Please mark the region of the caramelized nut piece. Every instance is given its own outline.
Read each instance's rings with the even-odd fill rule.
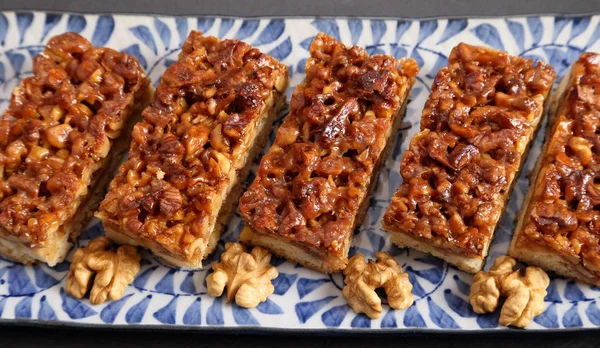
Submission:
[[[250,253],[247,253],[243,245],[236,243],[227,243],[225,246],[226,249],[221,256],[221,261],[212,264],[213,272],[206,279],[208,292],[212,297],[217,297],[221,296],[227,287],[227,302],[231,302],[235,299],[236,304],[245,308],[252,308],[265,301],[274,291],[274,286],[270,282],[278,276],[277,269],[269,264],[272,255],[267,251],[259,247],[254,247]]]
[[[375,291],[376,289],[383,288],[387,296],[387,300],[391,308],[402,310],[409,307],[413,304],[412,287],[407,274],[402,272],[401,266],[388,254],[384,252],[378,252],[376,255],[377,261],[370,260],[366,263],[364,255],[357,254],[350,258],[349,263],[344,272],[345,277],[344,281],[346,285],[341,291],[348,301],[348,305],[357,313],[363,313],[372,319],[376,319],[380,317],[382,310],[381,300]]]
[[[134,279],[140,268],[140,262],[141,258],[135,247],[127,245],[121,246],[115,251],[107,250],[111,243],[106,237],[100,237],[89,242],[87,246],[76,250],[73,256],[65,287],[66,292],[75,298],[83,298],[90,289],[90,303],[95,304],[101,304],[107,300],[114,301],[122,298],[127,287]]]
[[[506,326],[527,327],[533,318],[545,311],[544,299],[549,282],[549,278],[543,270],[537,267],[527,267],[523,276],[519,270],[513,270],[516,262],[512,257],[502,256],[497,258],[489,272],[480,271],[475,275],[469,296],[469,300],[475,312],[481,314],[493,312],[497,308],[500,297],[507,297],[502,307],[500,317],[500,324]]]

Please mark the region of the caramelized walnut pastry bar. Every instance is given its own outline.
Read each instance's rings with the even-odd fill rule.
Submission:
[[[13,92],[9,106],[0,119],[0,254],[23,263],[42,261],[54,266],[63,260],[70,247],[69,235],[74,239],[85,226],[100,200],[103,189],[128,145],[129,126],[149,101],[151,92],[148,79],[134,57],[108,48],[95,48],[84,38],[74,33],[66,33],[50,39],[43,53],[36,56],[33,62],[33,76],[23,80]]]
[[[284,102],[284,92],[288,83],[288,68],[275,59],[238,40],[221,40],[192,31],[184,44],[178,60],[166,70],[157,88],[154,103],[143,112],[143,120],[134,127],[128,160],[121,166],[97,215],[102,220],[108,237],[118,242],[142,246],[151,250],[170,264],[186,268],[201,268],[203,259],[214,250],[223,228],[227,224],[241,193],[240,187],[249,170],[252,160],[264,146],[272,124]]]
[[[413,59],[396,60],[392,57],[383,55],[369,56],[364,49],[357,47],[347,48],[341,43],[321,32],[312,42],[306,68],[306,80],[296,87],[292,97],[290,112],[277,132],[275,143],[261,161],[256,178],[240,201],[239,208],[246,225],[240,237],[241,241],[267,248],[277,254],[322,272],[335,272],[345,268],[353,231],[361,222],[366,212],[370,193],[375,185],[378,171],[385,158],[401,119],[401,114],[419,68]]]
[[[468,272],[475,273],[482,268],[494,231],[505,208],[515,178],[519,171],[530,143],[539,125],[556,74],[550,66],[487,48],[460,44],[451,51],[448,65],[439,71],[432,85],[432,91],[425,105],[421,120],[421,131],[413,137],[401,163],[403,182],[394,195],[383,220],[383,228],[390,232],[393,243],[403,247],[411,247],[438,257]]]
[[[534,183],[528,192],[510,249],[510,254],[520,260],[600,287],[600,184],[600,81],[600,55],[592,53],[585,53],[573,65],[569,74],[563,78],[550,118],[548,136],[532,178]]]

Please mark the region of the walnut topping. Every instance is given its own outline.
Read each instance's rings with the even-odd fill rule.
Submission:
[[[76,250],[73,256],[65,287],[66,292],[75,298],[83,298],[90,289],[90,303],[95,304],[104,303],[107,299],[111,301],[119,300],[124,294],[126,288],[132,282],[139,271],[141,258],[135,247],[127,245],[121,246],[115,251],[108,249],[111,243],[106,237],[100,237],[89,242],[87,246]]]
[[[502,307],[499,320],[501,325],[519,327],[523,328],[528,326],[533,318],[544,311],[544,298],[547,294],[546,289],[549,285],[549,278],[543,270],[537,267],[527,267],[523,275],[519,270],[513,270],[516,262],[512,257],[502,256],[497,258],[489,272],[480,271],[475,275],[473,284],[470,291],[469,300],[475,312],[481,314],[493,312],[497,308],[500,297],[507,297]]]
[[[257,231],[277,234],[295,242],[324,250],[335,255],[343,252],[345,239],[352,231],[353,223],[387,139],[392,123],[418,72],[418,66],[413,59],[396,60],[391,56],[378,55],[370,57],[364,49],[357,47],[346,48],[343,44],[320,32],[311,44],[310,57],[306,66],[306,80],[297,86],[292,96],[289,114],[277,132],[275,143],[261,161],[256,178],[240,200],[239,209],[245,221]]]
[[[449,64],[438,72],[422,114],[421,131],[413,137],[401,163],[403,182],[394,195],[382,222],[387,230],[409,234],[443,248],[450,249],[464,255],[482,257],[502,212],[508,192],[522,161],[523,154],[540,119],[544,100],[551,88],[555,77],[555,71],[548,65],[489,49],[460,44],[450,53]]]
[[[201,240],[208,242],[212,227],[208,225],[218,213],[218,201],[231,183],[231,179],[244,164],[245,153],[262,117],[266,116],[285,88],[287,81],[287,68],[271,57],[238,40],[222,40],[194,31],[189,34],[177,61],[166,70],[157,88],[154,103],[143,112],[143,120],[134,127],[128,160],[120,168],[100,209],[98,217],[119,227],[128,234],[153,242],[179,258],[195,260],[203,255]]]
[[[25,78],[13,92],[9,106],[0,118],[0,226],[32,247],[41,244],[63,224],[73,217],[78,206],[78,202],[88,191],[84,188],[91,184],[94,171],[99,169],[99,163],[107,156],[112,140],[118,137],[135,107],[146,93],[150,82],[134,57],[106,48],[94,48],[86,39],[75,33],[66,33],[50,39],[43,53],[36,56],[33,61],[33,76]]]
[[[269,264],[272,255],[267,251],[259,247],[254,247],[250,253],[247,253],[243,245],[239,243],[227,243],[225,252],[221,256],[221,261],[212,264],[213,272],[206,279],[208,293],[212,296],[217,297],[221,296],[227,287],[227,292],[226,296],[229,303],[235,299],[236,304],[245,308],[252,308],[265,301],[274,291],[274,287],[271,282],[274,279],[279,275],[277,269]]]
[[[344,278],[345,285],[341,292],[348,301],[349,306],[357,313],[363,313],[373,319],[379,318],[382,312],[381,300],[375,290],[382,287],[387,296],[388,303],[392,308],[401,310],[409,307],[413,304],[412,287],[407,274],[402,272],[401,266],[388,254],[384,252],[378,252],[376,255],[377,261],[369,260],[368,264],[363,255],[357,254],[350,258],[348,266],[344,270],[345,280]]]
[[[529,244],[547,248],[563,256],[565,260],[582,266],[588,270],[581,270],[598,281],[600,275],[600,232],[600,68],[600,54],[584,53],[573,66],[557,110],[556,118],[547,138],[546,150],[540,164],[541,168],[532,188],[533,192],[523,224],[522,231],[517,237],[516,244]]]

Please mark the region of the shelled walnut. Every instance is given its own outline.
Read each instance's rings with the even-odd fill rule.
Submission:
[[[537,267],[527,267],[523,276],[520,270],[512,270],[517,262],[509,256],[502,256],[497,258],[489,272],[479,272],[475,275],[469,298],[471,304],[475,312],[481,314],[492,312],[497,308],[500,297],[507,297],[502,307],[500,317],[500,324],[506,326],[524,327],[528,326],[533,318],[544,311],[544,299],[549,282],[549,278],[543,270]]]
[[[390,306],[395,309],[405,309],[413,305],[412,286],[406,273],[402,273],[402,268],[390,255],[384,252],[379,252],[375,254],[378,261],[374,262],[371,260],[367,263],[363,255],[357,254],[350,258],[349,263],[344,272],[346,284],[341,292],[348,301],[349,306],[357,313],[363,313],[373,319],[379,318],[382,312],[381,300],[375,290],[378,288],[383,288],[387,296],[387,300]]]
[[[77,249],[74,254],[66,282],[66,292],[75,298],[83,298],[90,289],[90,303],[95,304],[104,303],[107,299],[113,301],[122,298],[126,288],[134,279],[140,268],[140,256],[135,247],[127,245],[120,246],[114,251],[109,249],[111,243],[106,237],[100,237],[89,242],[86,247]]]
[[[227,243],[225,252],[221,256],[221,261],[212,265],[214,272],[206,278],[208,292],[211,296],[218,297],[222,295],[226,287],[227,289],[227,302],[235,301],[237,305],[247,308],[252,308],[265,301],[274,291],[274,287],[270,282],[278,276],[278,270],[270,264],[271,254],[266,250],[260,247],[254,247],[250,253],[247,253],[245,248],[242,244],[236,243]]]

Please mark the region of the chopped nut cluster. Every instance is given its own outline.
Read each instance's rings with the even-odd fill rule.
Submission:
[[[110,185],[110,190],[102,203],[98,216],[107,224],[135,238],[152,241],[179,258],[189,259],[202,255],[220,206],[214,203],[219,202],[239,170],[244,164],[243,155],[248,149],[261,117],[273,107],[275,94],[283,91],[285,83],[275,85],[279,81],[287,81],[287,68],[275,59],[238,40],[222,40],[193,31],[184,43],[179,59],[166,70],[156,91],[154,103],[142,113],[144,120],[135,126],[128,160],[121,166],[117,176]]]
[[[411,59],[396,61],[393,57],[381,55],[370,57],[364,49],[358,47],[346,48],[343,44],[320,32],[313,41],[306,67],[306,80],[295,88],[291,101],[291,111],[277,132],[275,143],[261,161],[256,178],[240,201],[239,208],[244,219],[255,231],[276,234],[297,243],[327,251],[338,256],[344,251],[344,241],[352,231],[354,221],[360,205],[364,198],[375,167],[385,146],[389,129],[418,71],[417,63]]]
[[[563,256],[575,265],[581,265],[597,279],[596,283],[600,284],[600,224],[600,54],[584,53],[573,66],[567,88],[560,99],[560,105],[546,145],[546,151],[542,160],[541,169],[532,188],[533,192],[523,226],[523,233],[519,233],[516,242],[517,247],[530,243],[548,248]]]
[[[73,256],[65,287],[66,292],[75,298],[83,298],[90,289],[90,303],[95,304],[101,304],[107,300],[114,301],[123,297],[125,289],[132,282],[139,271],[141,258],[135,247],[127,245],[121,246],[115,251],[108,249],[111,243],[106,237],[100,237],[89,242],[87,246],[76,250]]]
[[[265,301],[274,291],[274,287],[270,281],[278,277],[278,272],[276,268],[270,265],[271,254],[266,250],[255,246],[249,254],[242,244],[236,243],[227,243],[225,252],[221,256],[221,261],[212,264],[213,272],[206,279],[208,293],[212,296],[217,297],[221,296],[227,287],[227,302],[235,301],[237,305],[247,308],[252,308]]]
[[[459,254],[482,257],[505,205],[509,189],[520,167],[525,150],[540,119],[545,98],[551,89],[555,76],[554,70],[548,65],[485,48],[460,44],[450,53],[449,64],[438,72],[422,114],[421,131],[411,141],[401,163],[403,182],[393,197],[383,222],[385,228],[390,231],[408,234],[440,248],[450,249]]]
[[[399,310],[408,308],[413,304],[412,287],[407,274],[402,272],[401,266],[388,254],[384,252],[376,253],[377,262],[371,260],[367,263],[363,255],[357,254],[350,258],[348,266],[344,270],[345,280],[344,278],[345,285],[341,292],[348,301],[349,306],[357,313],[363,313],[373,319],[379,318],[382,312],[381,300],[375,290],[382,287],[387,296],[387,300],[390,307]]]
[[[475,275],[469,298],[471,304],[475,312],[481,314],[493,312],[497,308],[500,297],[507,297],[502,307],[499,320],[501,325],[519,327],[523,328],[528,326],[533,318],[544,311],[544,298],[547,293],[546,289],[549,285],[549,278],[543,270],[537,267],[527,267],[523,276],[519,270],[513,270],[516,262],[513,258],[506,256],[498,257],[489,272],[479,272]]]
[[[134,57],[108,48],[94,48],[86,39],[75,33],[66,33],[50,39],[43,53],[36,56],[33,61],[33,76],[24,79],[13,92],[9,106],[0,119],[0,225],[6,232],[15,236],[30,247],[42,244],[50,234],[56,231],[73,217],[81,201],[87,194],[95,172],[100,169],[111,147],[112,140],[118,137],[125,126],[135,106],[145,94],[150,83]]]

